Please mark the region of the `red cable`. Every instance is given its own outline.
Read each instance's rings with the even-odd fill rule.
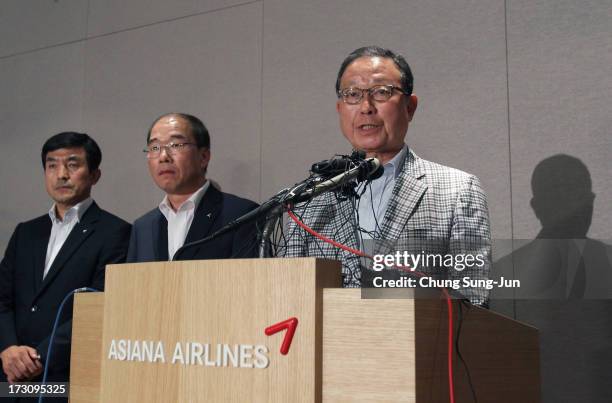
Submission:
[[[455,403],[453,372],[453,321],[452,300],[446,288],[441,288],[442,292],[447,302],[448,320],[448,369],[449,397],[450,403]],[[338,248],[362,257],[366,257],[372,259],[374,258],[364,252],[347,246],[324,236],[315,231],[299,219],[291,210],[292,206],[288,205],[287,212],[290,218],[301,228],[317,238]],[[409,271],[418,276],[424,276],[424,273],[413,271]],[[400,266],[396,266],[399,270],[408,271],[409,269]]]
[[[359,256],[371,258],[373,258],[364,252],[356,249],[351,248],[347,246],[337,242],[320,234],[312,229],[304,223],[289,209],[288,213],[294,222],[307,232],[316,237],[336,247],[347,251]]]
[[[448,292],[445,288],[442,288],[442,292],[446,298],[448,315],[448,369],[449,395],[450,403],[454,403],[455,401],[454,385],[453,372],[453,362],[452,358],[453,350],[453,322],[452,301]]]

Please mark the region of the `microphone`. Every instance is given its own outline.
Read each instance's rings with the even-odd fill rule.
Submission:
[[[384,169],[380,162],[377,158],[367,158],[359,161],[352,161],[357,165],[331,178],[327,179],[319,178],[319,182],[314,183],[313,185],[306,188],[300,193],[289,195],[284,200],[285,203],[289,202],[293,203],[297,203],[305,201],[324,193],[346,185],[353,181],[360,182],[375,179],[383,175]]]
[[[350,156],[346,155],[337,155],[330,159],[321,161],[313,164],[311,167],[311,172],[317,175],[334,176],[346,171],[351,168],[355,167],[365,159],[366,153],[361,150],[354,150]]]
[[[380,178],[384,173],[384,168],[383,166],[377,158],[372,158],[376,163],[377,164],[373,171],[368,175],[367,180],[374,180]]]

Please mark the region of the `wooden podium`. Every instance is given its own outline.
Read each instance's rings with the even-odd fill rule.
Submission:
[[[448,402],[447,333],[447,304],[434,292],[427,298],[404,298],[409,290],[380,299],[362,299],[360,289],[341,289],[340,263],[312,258],[288,259],[216,260],[128,264],[107,266],[105,293],[77,295],[74,306],[70,391],[70,402],[416,402]],[[538,330],[485,310],[454,301],[455,335],[460,331],[458,346],[463,360],[454,352],[455,394],[458,402],[472,402],[474,392],[479,402],[540,402]],[[287,331],[266,335],[266,327],[296,317],[298,324],[287,355],[280,352]]]

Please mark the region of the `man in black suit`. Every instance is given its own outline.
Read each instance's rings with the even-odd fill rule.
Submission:
[[[196,246],[187,248],[175,254],[184,244],[200,240],[213,233],[229,222],[256,208],[257,204],[251,201],[219,191],[205,176],[210,158],[210,137],[208,131],[200,119],[191,115],[180,113],[166,114],[155,120],[147,135],[147,146],[145,150],[149,171],[155,183],[166,194],[160,205],[135,221],[132,231],[127,261],[134,262],[198,259],[218,259],[238,257],[254,257],[256,252],[256,230],[254,224],[243,225],[221,236]]]
[[[77,288],[88,287],[102,290],[104,286],[104,271],[107,264],[123,262],[126,256],[130,225],[119,218],[99,208],[90,196],[92,188],[100,178],[101,151],[95,141],[84,133],[64,132],[51,137],[44,145],[41,154],[47,192],[54,201],[49,213],[17,226],[11,238],[0,266],[0,358],[2,362],[2,382],[39,381],[45,361],[50,360],[48,380],[68,382],[72,307],[69,303],[64,309],[53,346],[52,357],[47,357],[49,338],[60,303],[69,292]]]

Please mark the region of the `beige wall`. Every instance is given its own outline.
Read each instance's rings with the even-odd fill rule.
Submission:
[[[13,0],[4,2],[0,14],[0,118],[3,148],[0,166],[4,199],[0,209],[0,246],[5,246],[16,223],[45,212],[50,204],[43,189],[39,153],[43,140],[61,130],[84,130],[97,139],[103,149],[102,180],[95,189],[95,197],[103,207],[131,221],[158,202],[161,196],[148,176],[141,152],[145,131],[155,116],[174,109],[199,115],[211,130],[213,153],[209,174],[226,190],[260,201],[305,176],[310,163],[350,150],[338,130],[333,85],[340,62],[352,49],[367,44],[381,44],[403,53],[415,71],[415,91],[421,102],[406,140],[420,155],[479,175],[488,192],[494,237],[531,238],[541,228],[529,205],[531,171],[540,160],[559,152],[579,157],[590,169],[597,198],[590,237],[612,238],[612,178],[609,95],[612,84],[606,66],[612,64],[609,39],[611,7],[605,0],[584,2],[515,0],[482,2],[448,0],[424,1],[303,1],[269,0],[244,2],[227,0],[133,1],[72,0],[25,2]]]
[[[340,62],[353,48],[376,43],[404,54],[415,72],[415,92],[421,100],[406,141],[420,156],[478,174],[487,190],[495,238],[533,238],[541,227],[530,206],[530,179],[536,163],[559,152],[578,157],[590,169],[596,200],[589,237],[612,240],[612,116],[610,107],[612,51],[612,6],[608,0],[501,0],[491,1],[445,0],[378,1],[368,0],[261,0],[257,1],[205,0],[41,0],[37,1],[5,0],[0,6],[0,189],[0,249],[4,250],[15,224],[46,212],[51,204],[44,190],[39,153],[45,139],[61,130],[88,131],[103,147],[102,177],[93,194],[102,207],[131,221],[158,203],[162,196],[149,178],[142,152],[146,130],[156,116],[167,111],[183,111],[202,117],[212,133],[212,159],[208,174],[227,191],[261,201],[307,175],[309,164],[350,150],[338,129],[333,85]]]
[[[15,223],[45,212],[50,204],[43,190],[39,151],[44,139],[61,130],[88,131],[103,148],[102,180],[94,194],[103,207],[131,221],[157,203],[161,196],[148,176],[142,154],[145,131],[156,115],[176,109],[200,116],[211,130],[213,156],[209,173],[226,190],[260,201],[305,176],[311,163],[350,150],[338,130],[333,85],[340,62],[352,49],[367,44],[380,44],[403,53],[415,71],[415,92],[421,100],[406,141],[421,156],[477,174],[488,192],[494,237],[532,238],[541,228],[529,205],[531,172],[539,161],[556,153],[567,153],[580,159],[590,168],[596,200],[590,237],[612,239],[612,173],[609,95],[612,85],[607,66],[612,64],[610,40],[612,8],[606,0],[580,2],[551,0],[533,1],[516,0],[477,2],[464,0],[368,1],[303,1],[269,0],[244,2],[224,0],[197,1],[49,0],[33,2],[4,1],[0,13],[0,116],[2,143],[0,166],[4,199],[0,209],[0,246],[5,246]]]

